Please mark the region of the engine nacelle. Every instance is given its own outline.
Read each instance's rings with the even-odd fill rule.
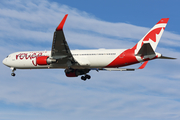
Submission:
[[[54,59],[49,58],[49,56],[39,56],[41,57],[37,57],[36,60],[37,65],[48,65],[52,63],[55,63],[57,61]]]
[[[91,70],[89,69],[66,69],[65,72],[66,76],[69,77],[77,77],[77,76],[85,74],[89,72]]]
[[[78,75],[77,76],[76,71],[74,71],[66,73],[66,76],[69,77],[77,77]]]
[[[73,69],[72,70],[66,69],[65,72],[66,76],[69,77],[77,77],[78,75],[78,74],[77,70]]]

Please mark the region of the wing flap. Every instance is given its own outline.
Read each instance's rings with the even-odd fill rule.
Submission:
[[[120,68],[105,68],[101,69],[98,70],[100,70],[113,71],[134,71],[136,69],[132,69]]]

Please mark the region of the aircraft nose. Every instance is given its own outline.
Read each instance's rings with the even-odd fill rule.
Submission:
[[[5,65],[7,65],[7,59],[6,58],[1,62]]]

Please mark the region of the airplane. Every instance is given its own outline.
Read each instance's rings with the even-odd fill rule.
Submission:
[[[87,74],[92,70],[101,71],[101,70],[108,71],[133,71],[137,69],[143,69],[150,60],[159,59],[175,59],[177,58],[167,57],[162,55],[162,54],[155,52],[155,50],[158,44],[166,26],[169,18],[163,18],[152,28],[149,31],[136,45],[131,48],[127,49],[105,49],[83,50],[70,50],[64,35],[63,28],[68,15],[66,14],[56,29],[54,34],[51,51],[36,51],[16,52],[9,55],[3,60],[3,64],[9,67],[12,71],[11,75],[15,77],[15,69],[53,69],[57,68],[58,69],[65,69],[64,71],[67,77],[76,77],[81,76],[81,79],[85,81],[86,80],[91,78],[91,76]],[[143,63],[139,68],[135,68],[131,69],[127,68],[123,68],[121,67],[132,65],[139,63]]]

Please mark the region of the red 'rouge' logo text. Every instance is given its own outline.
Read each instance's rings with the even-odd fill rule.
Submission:
[[[32,60],[33,65],[36,66],[38,65],[34,62],[34,57],[36,60],[37,57],[42,56],[42,52],[38,53],[34,53],[30,54],[26,53],[21,53],[17,55],[16,56],[16,60],[19,59],[21,60],[26,59],[27,60],[28,59]]]

